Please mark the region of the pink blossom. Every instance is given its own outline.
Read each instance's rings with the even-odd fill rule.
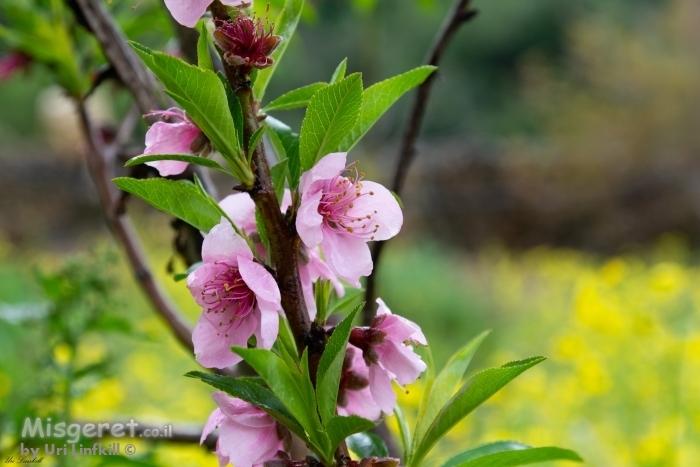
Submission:
[[[409,320],[393,314],[381,299],[376,299],[379,305],[377,314],[371,323],[371,327],[355,328],[351,333],[350,342],[363,350],[363,357],[369,368],[369,387],[373,398],[382,411],[388,414],[393,411],[396,401],[396,395],[392,387],[391,381],[395,380],[398,384],[403,385],[414,382],[426,368],[425,364],[409,344],[427,345],[427,342],[419,326]]]
[[[202,17],[213,0],[165,0],[165,4],[175,20],[182,25],[189,27],[195,27],[200,18]],[[251,4],[253,0],[221,0],[221,3],[228,6],[247,6]]]
[[[238,363],[242,358],[230,351],[231,346],[246,346],[249,338],[255,333],[258,348],[270,349],[277,337],[279,321],[278,313],[281,308],[279,288],[271,274],[261,265],[253,261],[253,254],[244,239],[236,234],[228,220],[223,219],[205,237],[202,249],[203,264],[188,276],[187,285],[195,300],[204,309],[193,332],[194,349],[197,361],[205,367],[222,368]]]
[[[217,403],[218,408],[213,411],[206,423],[200,439],[200,445],[211,432],[218,428],[220,432],[215,451],[221,467],[226,466],[229,462],[236,467],[247,467],[260,466],[265,462],[275,457],[278,451],[285,451],[285,441],[289,440],[288,432],[266,413],[262,410],[240,399],[231,397],[222,392],[218,391],[212,395],[212,399]]]
[[[31,58],[23,52],[16,51],[8,54],[0,58],[0,81],[4,81],[9,79],[17,72],[21,70],[26,70],[31,62]]]
[[[317,247],[309,249],[302,245],[300,253],[299,272],[306,304],[311,320],[315,318],[317,311],[313,288],[316,281],[320,278],[331,281],[338,297],[342,297],[345,289],[338,279],[321,257]],[[254,202],[248,193],[238,193],[228,196],[218,203],[236,226],[252,237],[256,233],[257,229],[255,217],[255,206]],[[280,207],[284,213],[292,202],[290,190],[286,190]],[[263,249],[260,254],[265,254]]]
[[[158,115],[170,119],[176,119],[181,121],[173,122],[160,121],[153,124],[146,133],[144,154],[193,154],[201,152],[208,153],[209,145],[204,135],[198,127],[188,119],[181,109],[171,108],[165,111],[155,111],[147,115]],[[186,161],[161,161],[147,162],[146,164],[156,168],[162,176],[176,175],[181,173],[189,166]]]
[[[363,358],[361,350],[349,344],[346,353],[339,388],[337,409],[339,414],[344,416],[355,415],[371,420],[377,420],[381,414],[381,410],[374,401],[370,392],[369,385],[369,370]]]
[[[399,204],[389,190],[376,183],[363,180],[363,174],[357,174],[356,169],[354,176],[346,177],[341,175],[353,166],[346,166],[346,153],[333,153],[324,157],[311,169],[303,174],[300,181],[301,202],[296,221],[297,230],[303,242],[310,248],[320,245],[328,265],[337,276],[359,288],[359,277],[369,275],[373,268],[368,241],[389,239],[398,233],[404,220]]]

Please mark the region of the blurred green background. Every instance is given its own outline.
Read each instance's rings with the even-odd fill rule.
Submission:
[[[464,342],[485,329],[493,329],[470,371],[533,355],[547,355],[551,359],[526,373],[462,423],[433,455],[444,458],[464,447],[498,439],[513,439],[534,445],[557,445],[578,450],[591,466],[700,466],[700,308],[698,245],[700,237],[700,6],[695,0],[579,0],[475,1],[480,15],[459,32],[444,58],[405,195],[405,227],[391,243],[378,273],[380,293],[392,310],[422,325],[439,367]],[[143,422],[200,426],[213,408],[208,387],[181,375],[198,367],[149,308],[106,229],[80,154],[82,142],[74,112],[53,86],[46,70],[37,67],[0,84],[0,452],[14,452],[22,419],[29,414],[99,421],[134,417]],[[349,71],[361,71],[366,86],[419,65],[451,2],[443,0],[313,0],[268,92],[268,99],[307,83],[328,79],[340,59],[349,57]],[[193,322],[199,311],[182,283],[174,281],[166,266],[173,258],[170,219],[135,201],[129,205],[157,274]],[[371,180],[389,184],[410,100],[408,96],[384,117],[354,153]],[[63,465],[216,465],[215,457],[197,446],[141,442],[136,449],[145,456],[132,459],[67,459]],[[130,36],[163,50],[170,46],[159,36],[172,28],[159,2],[113,0],[111,6]],[[93,108],[105,125],[113,124],[124,103],[118,87],[98,93]],[[399,397],[410,415],[420,396],[420,381]],[[298,128],[304,113],[291,112],[284,120]]]

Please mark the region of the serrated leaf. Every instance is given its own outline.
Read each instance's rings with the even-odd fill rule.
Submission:
[[[375,84],[366,89],[363,94],[363,104],[359,119],[349,135],[339,144],[339,151],[346,152],[353,148],[357,143],[378,120],[403,94],[422,83],[437,68],[432,66],[423,66]]]
[[[456,424],[508,383],[528,369],[545,360],[545,357],[532,357],[528,359],[508,363],[498,368],[491,368],[480,372],[471,377],[461,389],[454,395],[437,415],[434,421],[425,432],[423,439],[419,442],[409,460],[408,465],[418,466],[436,443]]]
[[[330,83],[333,84],[343,79],[344,79],[346,71],[347,63],[347,57],[340,62],[340,63],[335,70],[332,76]]]
[[[388,448],[382,439],[373,433],[369,432],[364,432],[351,435],[346,440],[349,449],[351,450],[361,458],[374,457],[388,457],[389,455]]]
[[[363,101],[361,75],[356,73],[334,84],[319,90],[310,101],[302,124],[300,136],[300,173],[303,173],[313,167],[320,158],[337,150],[339,145],[350,133],[358,120]]]
[[[208,39],[209,33],[205,21],[200,21],[198,28],[200,33],[197,44],[197,59],[199,68],[215,71],[209,50]]]
[[[322,420],[326,426],[335,415],[339,384],[342,371],[342,367],[345,356],[345,352],[352,327],[353,321],[363,305],[359,305],[342,321],[336,326],[331,336],[328,340],[324,351],[319,363],[317,375],[317,387],[316,391],[319,410]]]
[[[198,379],[232,396],[243,400],[265,411],[272,417],[280,422],[303,440],[307,439],[305,432],[301,425],[275,394],[268,389],[245,378],[232,378],[227,376],[205,373],[197,371],[193,371],[186,374],[185,376]]]
[[[301,173],[301,167],[299,157],[299,135],[293,132],[291,128],[282,122],[272,117],[268,116],[266,120],[270,128],[280,142],[288,160],[288,167],[290,175],[290,188],[294,189],[298,187],[299,180]],[[271,141],[274,146],[275,142],[272,138]]]
[[[170,160],[175,161],[180,161],[220,171],[229,175],[234,176],[231,172],[223,167],[214,160],[203,157],[190,154],[144,154],[130,159],[125,165],[125,167],[133,166],[149,162]]]
[[[371,421],[355,415],[348,416],[333,416],[326,425],[326,429],[331,442],[331,450],[333,451],[348,437],[356,433],[360,433],[374,428],[375,423]]]
[[[211,204],[207,197],[203,196],[193,183],[186,181],[174,181],[162,178],[144,179],[138,179],[123,177],[112,180],[120,189],[139,197],[158,209],[182,220],[202,231],[207,232],[220,222],[222,216],[219,210]]]
[[[260,111],[266,113],[271,111],[288,110],[307,106],[313,95],[318,91],[328,86],[328,83],[318,82],[294,90],[284,94],[271,102]]]
[[[283,39],[271,56],[274,61],[273,65],[267,68],[260,70],[256,73],[255,80],[253,84],[253,92],[257,101],[262,101],[268,84],[285,52],[290,40],[294,33],[298,24],[304,4],[304,0],[286,0],[282,10],[274,23],[275,27],[274,34],[281,36]]]
[[[259,126],[253,134],[250,139],[248,143],[247,153],[249,162],[252,158],[252,154],[260,143],[268,127],[267,123]]]
[[[450,467],[513,467],[551,461],[567,460],[578,462],[584,461],[576,452],[566,449],[555,447],[540,447],[538,448],[521,448],[513,450],[505,450],[498,452],[494,452],[476,457],[457,463],[449,463],[453,460],[448,461]],[[465,452],[458,456],[465,455]],[[447,463],[442,467],[447,467]]]
[[[284,196],[285,188],[285,181],[287,177],[287,173],[288,159],[285,158],[270,168],[271,175],[276,194],[279,202],[281,205]],[[269,135],[275,135],[271,138],[278,138],[274,132],[270,132]]]
[[[443,369],[434,381],[430,388],[426,388],[424,396],[425,404],[422,405],[416,423],[416,428],[414,444],[418,444],[425,431],[435,418],[439,412],[454,393],[454,391],[462,379],[474,355],[483,341],[491,331],[485,331],[473,339],[451,357]]]
[[[244,141],[243,130],[243,116],[240,102],[238,98],[227,79],[221,71],[217,72],[217,76],[224,87],[230,112],[237,133],[238,141]]]

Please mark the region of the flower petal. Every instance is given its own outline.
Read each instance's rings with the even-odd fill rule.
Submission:
[[[373,182],[363,180],[361,193],[364,195],[359,197],[353,202],[353,208],[348,211],[348,216],[353,217],[361,218],[369,214],[372,215],[371,221],[372,225],[379,225],[378,230],[373,235],[375,241],[386,240],[394,236],[399,232],[403,222],[403,213],[396,199],[389,190],[380,184]]]
[[[382,343],[374,347],[378,354],[380,361],[384,368],[394,374],[397,382],[402,385],[414,382],[427,367],[418,355],[414,352],[412,348],[402,343],[398,343],[389,339],[385,339]]]
[[[236,423],[235,420],[228,418],[223,423],[220,429],[219,448],[220,452],[229,457],[231,463],[236,467],[252,467],[269,459],[277,452],[280,443],[276,433],[276,427],[273,425],[269,427],[253,428]]]
[[[347,153],[330,153],[322,158],[309,170],[303,174],[300,179],[300,191],[302,194],[302,199],[313,183],[318,180],[324,180],[333,178],[341,173],[345,170]]]
[[[206,10],[213,0],[165,0],[166,6],[176,21],[183,25],[191,28],[195,27],[198,21],[204,14]]]
[[[369,247],[363,239],[341,234],[326,231],[323,238],[322,249],[328,265],[335,274],[342,279],[359,288],[360,286],[359,278],[371,274],[373,265]]]
[[[204,442],[208,435],[212,432],[222,423],[225,418],[225,416],[222,411],[217,407],[210,415],[207,420],[203,429],[202,434],[200,438],[200,446]]]
[[[257,315],[258,324],[255,333],[258,348],[271,349],[278,336],[279,330],[279,315],[277,311],[279,307],[274,305],[270,306],[270,302],[259,300],[258,303],[258,310],[254,311]]]
[[[393,411],[396,404],[397,396],[393,389],[390,376],[386,370],[379,365],[374,364],[369,367],[370,392],[374,400],[382,411],[386,414],[391,414]]]
[[[271,303],[279,307],[281,296],[278,286],[271,274],[260,264],[254,262],[251,258],[245,257],[238,257],[238,263],[239,271],[247,286],[255,293],[259,300],[263,300]]]
[[[253,255],[248,245],[243,238],[236,233],[228,220],[222,217],[220,223],[213,227],[205,237],[202,248],[202,258],[205,263],[213,263],[217,261],[224,261],[233,266],[237,266],[238,262],[238,258],[243,257],[252,259]]]
[[[323,232],[322,228],[323,222],[323,217],[318,211],[319,204],[323,194],[322,190],[311,196],[302,200],[297,214],[296,225],[297,231],[304,244],[309,248],[315,247],[323,240]]]
[[[381,415],[381,410],[372,397],[369,387],[368,387],[358,391],[354,390],[346,390],[345,395],[347,399],[347,403],[345,407],[338,406],[338,413],[345,416],[352,415],[356,415],[369,420],[377,420]]]
[[[387,333],[387,337],[397,342],[411,341],[423,345],[428,345],[425,337],[420,327],[415,323],[407,319],[392,313],[380,297],[376,301],[379,305],[377,316],[388,315],[377,328]]]
[[[196,360],[203,366],[207,368],[224,368],[236,364],[243,359],[231,351],[231,346],[246,346],[248,340],[253,334],[257,326],[257,319],[252,312],[243,317],[237,327],[233,327],[226,333],[221,333],[206,317],[204,312],[198,320],[192,336]]]
[[[219,205],[237,227],[248,235],[257,230],[255,215],[255,206],[254,202],[248,193],[236,193],[226,197],[219,202]]]
[[[256,428],[273,426],[276,422],[265,412],[249,403],[238,398],[232,397],[221,391],[215,391],[211,397],[218,406],[224,416],[233,419],[236,423],[247,426]]]

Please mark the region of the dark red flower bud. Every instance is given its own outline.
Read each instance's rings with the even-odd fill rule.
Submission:
[[[225,21],[217,20],[213,36],[218,47],[224,52],[223,57],[230,64],[239,68],[243,74],[249,74],[253,68],[261,69],[271,66],[274,62],[270,55],[277,47],[281,41],[281,37],[273,34],[273,25],[268,24],[267,32],[262,20],[250,17],[239,11],[235,19]]]

